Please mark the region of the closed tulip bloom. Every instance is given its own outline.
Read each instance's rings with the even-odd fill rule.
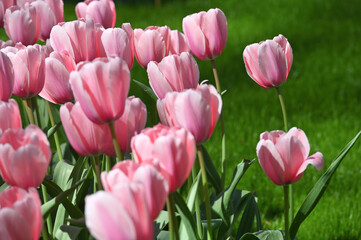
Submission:
[[[20,42],[25,45],[30,45],[36,43],[39,37],[40,31],[40,20],[37,12],[34,6],[29,6],[25,9],[21,9],[20,7],[16,6],[12,6],[6,10],[4,18],[4,26],[6,33],[11,40],[15,43]]]
[[[279,86],[286,81],[292,64],[293,58],[292,49],[286,38],[281,34],[273,38],[273,40],[267,40],[263,42],[259,43],[255,43],[247,46],[243,52],[243,56],[247,72],[250,77],[262,87],[266,89]]]
[[[168,194],[168,184],[160,172],[153,166],[149,164],[138,164],[131,160],[127,160],[118,163],[114,166],[110,172],[102,172],[101,176],[102,184],[105,190],[109,192],[117,192],[118,190],[117,186],[125,184],[140,185],[144,189],[147,206],[151,219],[154,220],[156,219],[163,208],[165,204]]]
[[[113,28],[115,24],[116,20],[116,15],[115,6],[113,0],[86,0],[83,2],[79,2],[76,6],[75,8],[78,19],[82,18],[87,19],[93,19],[95,23],[99,23],[106,28]]]
[[[10,40],[4,41],[0,40],[0,49],[6,48],[6,47],[10,46],[14,46],[14,43]]]
[[[183,33],[182,33],[177,30],[172,30],[170,33],[170,54],[180,54],[183,52],[190,52],[190,48],[189,47],[186,39]]]
[[[79,154],[85,156],[96,155],[100,153],[104,153],[108,155],[114,155],[114,149],[111,134],[108,125],[100,125],[96,124],[89,120],[83,112],[78,102],[74,103],[67,103],[60,108],[60,118],[66,134],[71,145]]]
[[[192,133],[197,143],[205,142],[212,134],[222,109],[222,102],[221,97],[212,85],[202,84],[197,90],[189,89],[182,92],[173,92],[167,93],[164,99],[157,101],[157,107],[159,116],[162,123],[169,126],[182,127],[186,129]]]
[[[44,41],[50,37],[50,33],[53,26],[57,24],[56,17],[54,13],[48,4],[44,1],[42,1],[38,0],[31,3],[31,6],[35,7],[35,8],[40,20],[40,34],[39,36],[42,41]]]
[[[45,99],[56,104],[62,104],[73,100],[73,93],[70,84],[69,79],[70,73],[76,69],[76,65],[73,58],[65,51],[60,52],[52,52],[49,57],[45,59],[45,83],[43,88],[39,95]]]
[[[30,187],[38,187],[44,179],[52,155],[49,143],[47,138],[40,128],[34,125],[30,125],[25,129],[9,129],[3,132],[3,133],[0,137],[0,172],[3,179],[8,185],[20,187],[26,189]]]
[[[216,8],[217,9],[211,9],[207,12],[201,12],[186,16],[183,20],[183,31],[185,35],[192,53],[198,58],[202,60],[214,59],[216,57],[221,54],[226,44],[228,32],[227,31],[227,21],[225,15],[220,9]]]
[[[288,133],[281,131],[277,131],[265,132],[260,135],[260,140],[257,146],[257,154],[260,165],[267,175],[275,184],[280,185],[290,184],[298,181],[301,177],[308,164],[312,164],[319,170],[323,168],[324,161],[322,153],[318,152],[310,156],[309,157],[310,146],[307,138],[303,130],[295,128],[290,129]]]
[[[77,71],[73,71],[70,75],[70,81],[75,98],[79,101],[81,107],[88,118],[92,121],[99,124],[108,123],[120,118],[124,111],[125,103],[129,90],[130,84],[130,72],[126,62],[118,57],[116,58],[100,58],[96,59],[92,62],[85,62],[77,65]]]
[[[131,144],[135,162],[140,163],[147,163],[155,166],[159,166],[160,171],[169,184],[169,191],[173,192],[183,184],[187,178],[193,166],[195,158],[195,142],[193,136],[186,129],[169,127],[159,124],[152,128],[146,128],[139,134],[133,137]]]
[[[21,118],[21,117],[18,105],[16,101],[12,99],[8,100],[10,101],[0,101],[0,135],[8,129],[15,129],[20,128],[22,127]]]
[[[0,100],[2,101],[6,101],[11,97],[14,85],[14,74],[13,67],[11,61],[7,55],[3,52],[0,51]]]
[[[3,19],[6,9],[14,5],[14,0],[1,0],[0,3],[0,27],[3,27],[4,26],[4,22]]]
[[[38,193],[34,187],[27,190],[15,187],[7,189],[0,193],[0,235],[1,239],[22,240],[39,240],[43,222],[42,218],[41,203]]]
[[[150,84],[153,90],[158,98],[163,99],[167,92],[175,91],[179,92],[185,89],[196,89],[198,85],[199,79],[199,71],[198,66],[196,61],[190,53],[186,52],[177,55],[171,55],[164,58],[158,63],[153,61],[148,64],[147,71]]]

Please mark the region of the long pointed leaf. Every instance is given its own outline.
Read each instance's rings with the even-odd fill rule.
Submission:
[[[214,188],[216,192],[216,194],[218,194],[223,190],[222,188],[222,184],[220,175],[219,175],[217,170],[206,149],[202,144],[201,146],[202,151],[204,158],[205,166],[207,174],[207,178],[210,182],[211,184]]]
[[[133,78],[133,82],[134,82],[146,92],[153,100],[157,101],[158,99],[153,90],[148,86],[134,79]]]

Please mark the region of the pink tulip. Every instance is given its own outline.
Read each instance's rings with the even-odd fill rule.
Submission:
[[[216,89],[211,85],[204,84],[199,86],[198,90],[189,89],[182,92],[168,92],[163,100],[158,99],[157,103],[157,107],[160,119],[163,124],[176,127],[183,127],[192,133],[197,143],[205,142],[212,134],[222,108],[222,103],[221,96],[218,94]]]
[[[112,138],[109,127],[106,125],[100,125],[96,124],[89,120],[83,112],[78,102],[74,103],[76,104],[68,103],[60,107],[60,118],[66,134],[71,145],[80,155],[87,156],[92,155],[96,155],[100,153],[104,153],[108,155],[114,155],[114,149],[112,141]]]
[[[152,61],[160,62],[164,57],[168,55],[169,51],[169,41],[170,31],[169,27],[165,26],[163,27],[149,27],[144,30],[140,29],[134,29],[134,39],[135,55],[138,62],[143,68],[146,68],[149,62]]]
[[[0,49],[7,48],[5,47],[12,46],[13,48],[14,44],[11,40],[4,41],[0,40]]]
[[[79,101],[81,107],[88,118],[92,121],[99,124],[108,123],[117,119],[124,113],[125,101],[127,97],[130,85],[130,72],[126,62],[117,57],[115,58],[100,58],[96,59],[92,62],[84,62],[77,65],[77,70],[70,73],[70,81],[75,98]]]
[[[265,132],[260,135],[260,140],[257,146],[257,154],[260,165],[270,179],[277,185],[283,185],[297,182],[301,177],[308,164],[312,164],[319,170],[323,168],[324,161],[322,153],[318,152],[309,157],[310,146],[307,138],[303,130],[295,128],[290,129],[288,133],[284,133],[283,131],[277,131]]]
[[[53,26],[57,25],[56,17],[54,13],[48,4],[44,1],[38,0],[39,1],[35,1],[30,4],[31,6],[35,7],[37,13],[40,19],[40,39],[44,41],[50,37],[50,33]]]
[[[4,26],[4,22],[3,19],[6,9],[14,5],[14,0],[1,0],[0,3],[0,27],[3,27]]]
[[[50,43],[54,51],[60,52],[63,50],[67,50],[74,59],[77,64],[81,61],[90,61],[98,57],[105,57],[105,52],[100,40],[102,33],[104,29],[98,24],[94,24],[93,20],[88,19],[86,20],[78,20],[59,24],[53,27],[50,34]]]
[[[62,104],[73,100],[73,95],[69,80],[70,73],[76,69],[76,65],[73,58],[65,51],[60,52],[52,52],[49,57],[45,59],[45,83],[43,88],[39,95],[45,99],[56,104]]]
[[[198,66],[196,61],[190,53],[185,53],[185,52],[178,55],[171,55],[166,57],[159,63],[153,61],[148,64],[147,70],[149,81],[151,86],[158,98],[163,99],[167,92],[177,91],[178,92],[182,91],[182,90],[191,88],[196,89],[198,85],[199,77],[199,71]]]
[[[139,134],[133,137],[131,144],[135,162],[140,163],[147,163],[155,166],[159,166],[160,171],[169,184],[169,191],[173,192],[183,184],[187,178],[193,166],[195,158],[195,142],[193,137],[186,129],[170,128],[159,124],[154,127],[145,129]]]
[[[247,72],[250,77],[262,87],[267,89],[280,86],[287,78],[292,64],[293,58],[292,49],[286,38],[281,34],[278,36],[273,38],[273,40],[267,40],[263,42],[259,43],[255,43],[247,46],[243,52],[243,56]]]
[[[122,153],[130,153],[131,151],[130,144],[132,137],[141,131],[145,126],[147,118],[147,110],[145,104],[138,98],[132,97],[126,98],[124,112],[121,117],[114,122],[115,130],[120,149]]]
[[[119,193],[117,194],[101,191],[98,192],[85,198],[85,217],[86,225],[92,235],[97,239],[107,240],[126,239],[143,239],[145,240],[152,239],[153,231],[153,222],[149,215],[146,203],[145,194],[143,188],[139,185],[122,184],[118,186]]]
[[[221,54],[226,44],[227,38],[227,21],[225,15],[220,9],[216,8],[217,9],[211,9],[207,12],[201,12],[186,16],[183,20],[183,31],[185,35],[191,50],[196,57],[202,60],[213,59]]]
[[[16,101],[12,99],[11,98],[8,102],[0,101],[0,135],[8,129],[15,129],[20,128],[22,127],[21,118],[21,117],[18,105]]]
[[[54,51],[50,44],[49,38],[48,40],[47,40],[45,45],[41,45],[37,44],[33,45],[39,52],[41,52],[44,58],[45,59],[50,56],[50,54]],[[15,44],[18,45],[20,44]]]
[[[21,9],[20,7],[16,6],[12,6],[6,10],[4,18],[4,26],[6,33],[11,40],[15,43],[20,42],[25,45],[30,45],[36,43],[39,37],[40,31],[40,22],[38,14],[34,6],[29,6],[25,9]]]
[[[79,2],[76,6],[75,8],[78,19],[82,18],[87,19],[93,19],[95,23],[99,23],[106,28],[113,28],[115,24],[116,20],[116,14],[114,2],[111,0],[86,0],[83,2]]]
[[[186,39],[183,33],[182,33],[177,30],[172,30],[170,33],[170,54],[180,54],[183,52],[190,52],[190,48],[189,47]]]
[[[126,61],[128,65],[129,69],[131,69],[133,65],[134,59],[134,52],[132,44],[132,39],[130,39],[127,33],[127,32],[120,28],[109,28],[104,31],[101,37],[101,39],[105,52],[108,57],[115,56],[119,57]]]
[[[55,16],[56,20],[57,23],[64,22],[64,5],[63,0],[42,0],[44,1],[48,4]]]
[[[34,96],[38,94],[42,89],[44,85],[45,78],[44,63],[44,57],[41,52],[38,51],[36,47],[32,46],[27,46],[17,45],[17,48],[8,47],[4,49],[11,61],[14,69],[14,85],[13,94],[21,98],[29,98]]]
[[[0,235],[1,239],[22,240],[39,240],[43,222],[42,217],[41,204],[38,192],[33,188],[28,189],[27,191],[17,187],[13,187],[5,190],[0,193]]]
[[[0,100],[2,101],[6,101],[11,97],[14,85],[14,74],[13,67],[11,61],[7,55],[3,52],[0,51]]]
[[[160,172],[155,168],[151,165],[147,164],[138,164],[130,160],[128,160],[117,163],[108,174],[106,171],[101,174],[101,178],[103,186],[106,191],[114,193],[118,191],[118,186],[125,184],[136,185],[140,185],[144,189],[147,207],[150,214],[151,219],[154,220],[156,219],[163,208],[165,204],[168,194],[168,184]]]
[[[25,129],[9,129],[3,132],[3,133],[0,137],[0,172],[4,180],[8,185],[20,187],[26,189],[30,187],[36,187],[40,185],[44,178],[52,155],[49,143],[47,138],[40,128],[34,125],[30,125]]]

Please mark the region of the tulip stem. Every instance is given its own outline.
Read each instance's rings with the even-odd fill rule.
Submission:
[[[226,137],[224,120],[223,113],[223,108],[220,114],[221,127],[222,133],[222,147],[221,164],[221,169],[222,175],[221,173],[222,179],[221,177],[222,188],[223,188],[225,183],[225,179],[226,171],[225,172],[226,166],[226,160],[225,162],[226,156]],[[215,80],[216,84],[217,91],[221,96],[222,98],[221,92],[221,88],[220,84],[217,70],[215,62],[214,58],[213,60],[212,58],[211,63]]]
[[[178,240],[179,238],[178,233],[178,229],[175,216],[175,212],[173,195],[171,192],[168,196],[167,201],[166,201],[168,213],[169,219],[169,224],[170,240],[174,240],[174,239]]]
[[[115,148],[116,155],[118,159],[118,161],[122,161],[124,159],[123,155],[120,150],[118,140],[117,140],[115,131],[114,122],[110,122],[109,125],[112,136],[114,148]]]
[[[56,146],[58,156],[60,161],[64,160],[63,159],[62,152],[60,147],[60,143],[57,131],[55,131],[54,134],[54,138]],[[50,104],[49,102],[45,100],[51,124],[52,127],[56,126],[55,125],[55,123],[53,115]]]
[[[284,215],[285,233],[285,239],[288,240],[289,240],[289,186],[288,184],[283,186],[284,190]]]
[[[32,101],[33,105],[33,108],[35,111],[37,121],[37,125],[42,129],[41,123],[39,110],[37,101],[36,97],[33,98],[29,100]]]
[[[211,214],[210,199],[209,200],[208,188],[207,175],[205,167],[203,155],[201,146],[199,145],[198,144],[197,149],[198,157],[202,175],[202,185],[204,194],[205,204],[206,213],[207,225],[207,239],[209,240],[213,239],[212,236]]]
[[[198,234],[201,240],[202,238],[203,240],[203,230],[201,221],[200,206],[199,200],[199,196],[198,194],[196,195],[195,204],[196,217],[197,227]],[[193,182],[195,181],[197,174],[196,164],[195,163],[192,169],[192,172]]]
[[[42,184],[41,183],[41,187],[44,205],[47,201],[48,202],[47,190],[45,186]],[[52,225],[51,216],[49,215],[46,220],[47,226],[47,228],[48,232],[52,232],[53,227]],[[46,232],[46,229],[45,230]]]
[[[103,188],[101,182],[100,172],[101,172],[100,168],[100,164],[98,156],[92,156],[91,162],[94,170],[97,183],[98,187],[98,190],[103,190]]]
[[[45,225],[43,225],[42,230],[42,239],[45,240],[49,240],[49,237],[47,229]]]
[[[111,161],[109,156],[106,156],[106,167],[105,165],[106,169],[106,172],[109,172],[111,170],[112,166]]]
[[[31,100],[32,99],[23,99],[23,102],[26,112],[27,113],[30,124],[34,124],[35,126],[35,123],[33,111]]]

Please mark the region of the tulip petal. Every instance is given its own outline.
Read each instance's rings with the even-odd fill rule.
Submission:
[[[316,153],[307,158],[303,163],[298,170],[296,174],[296,179],[300,177],[305,170],[306,168],[309,164],[314,165],[317,170],[321,170],[322,169],[324,165],[324,161],[323,154],[319,152],[316,152]]]

